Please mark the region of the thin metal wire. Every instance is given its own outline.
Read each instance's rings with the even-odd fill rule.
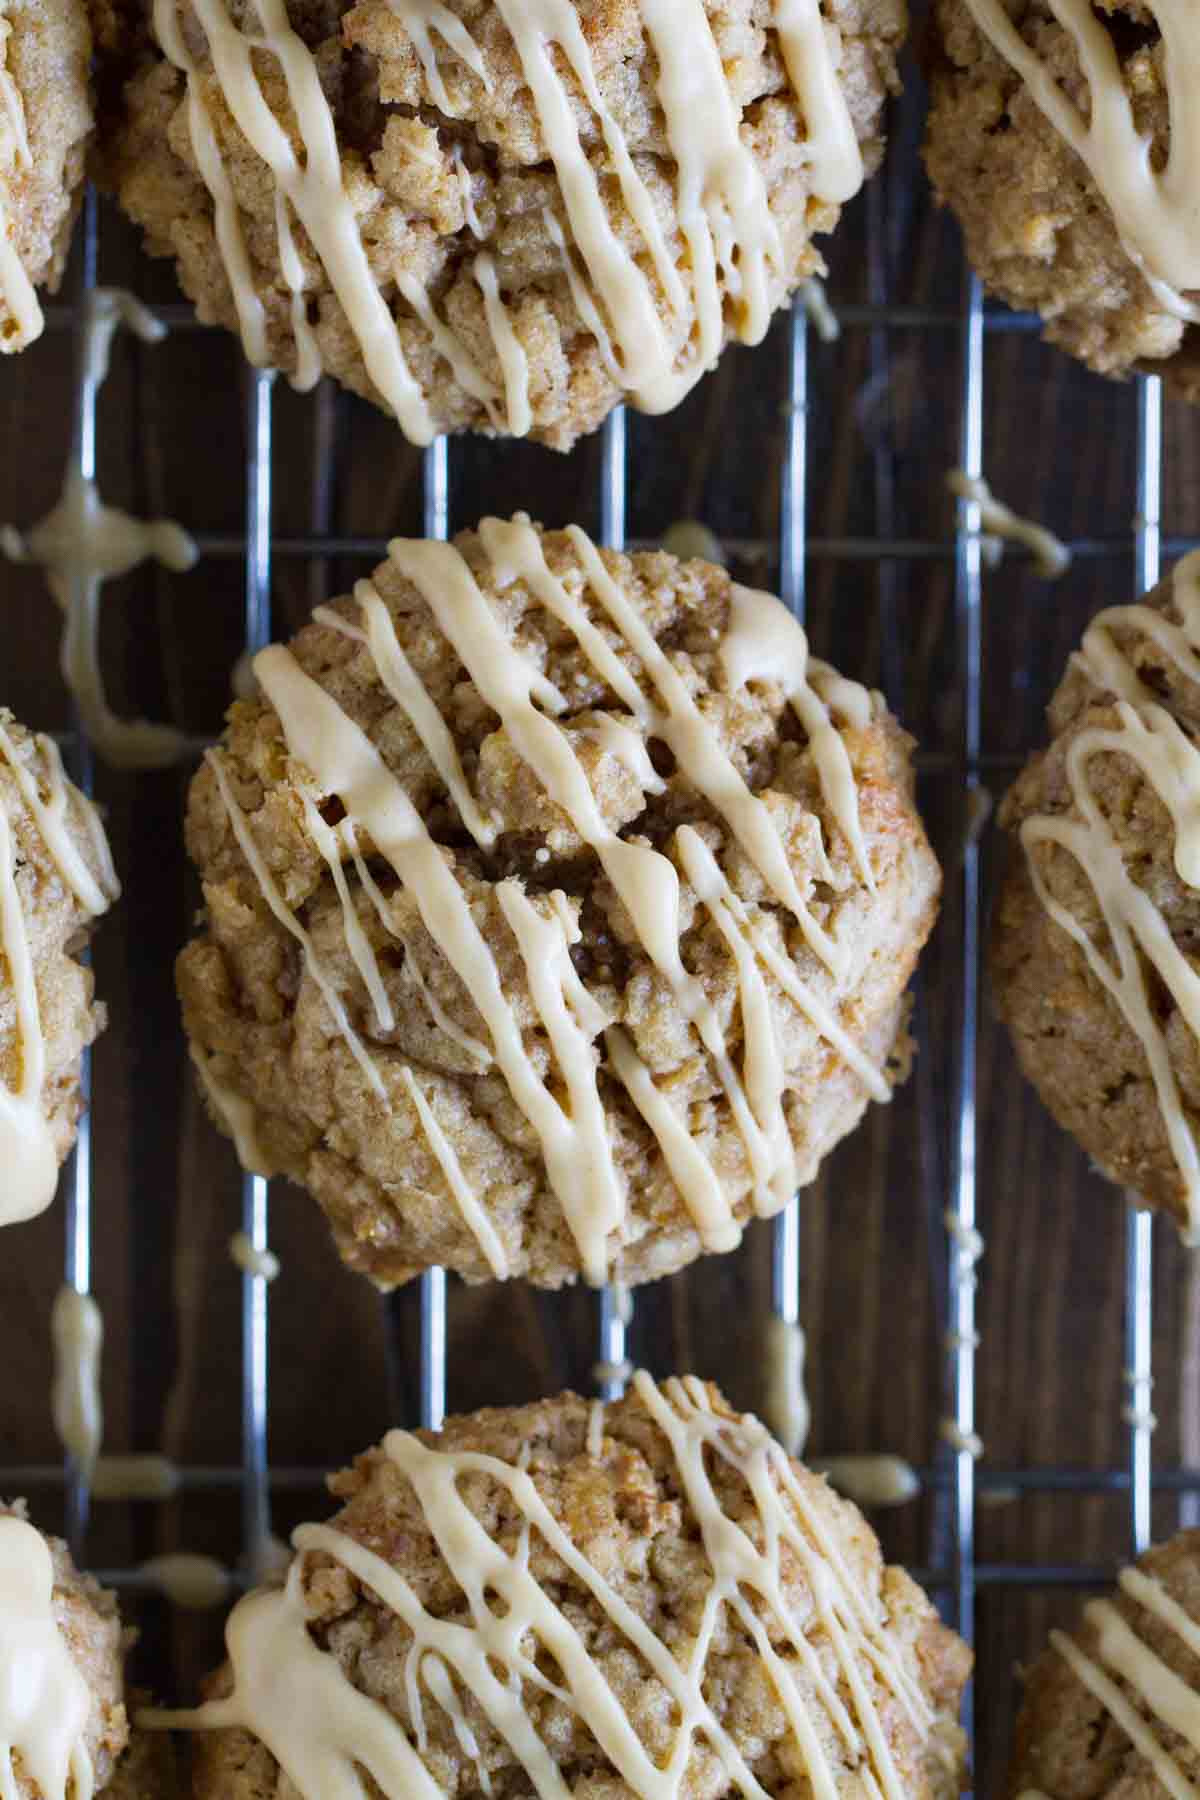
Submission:
[[[952,1140],[952,1193],[947,1264],[948,1357],[955,1433],[953,1527],[954,1602],[958,1632],[973,1644],[976,1572],[974,1560],[976,1337],[977,1184],[976,1179],[977,1134],[976,1099],[980,913],[980,853],[976,834],[967,829],[974,793],[980,784],[981,710],[981,517],[977,502],[960,503],[956,549],[956,605],[962,714],[960,728],[964,783],[963,848],[959,898],[961,926],[958,946],[960,985],[954,1088],[957,1108]],[[964,289],[959,463],[969,478],[982,475],[984,378],[982,289],[976,276],[968,275]],[[964,1726],[972,1734],[973,1698],[970,1688],[964,1698]]]
[[[446,1276],[443,1268],[433,1267],[423,1273],[420,1282],[420,1417],[422,1425],[431,1430],[440,1429],[444,1420],[446,1405]],[[432,442],[423,454],[423,523],[425,537],[445,541],[449,535],[450,501],[449,450],[447,437],[441,436]]]

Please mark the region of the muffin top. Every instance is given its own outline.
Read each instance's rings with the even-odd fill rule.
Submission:
[[[1200,557],[1190,556],[1141,604],[1108,608],[1093,619],[1051,704],[1052,745],[1033,758],[1002,804],[1001,822],[1018,835],[1024,854],[1014,865],[999,909],[994,954],[998,994],[1025,1066],[1056,1113],[1113,1179],[1176,1216],[1190,1242],[1200,1230],[1200,826],[1194,797],[1200,789]]]
[[[11,1223],[42,1211],[53,1198],[58,1166],[72,1144],[79,1110],[78,1055],[103,1024],[103,1011],[92,1004],[92,976],[75,958],[90,925],[120,893],[103,828],[95,808],[65,776],[54,741],[30,733],[0,707],[0,946],[4,950],[0,981],[0,1165],[6,1175],[0,1191],[0,1223]]]
[[[737,587],[723,570],[653,552],[630,557],[599,551],[579,530],[543,534],[519,514],[443,544],[399,539],[373,578],[254,664],[262,696],[233,705],[224,739],[192,784],[187,840],[204,882],[206,930],[179,959],[183,1012],[216,1108],[256,1166],[296,1174],[327,1206],[346,1259],[388,1286],[439,1260],[475,1279],[527,1273],[549,1286],[575,1277],[643,1279],[735,1242],[747,1216],[777,1211],[873,1096],[886,1099],[906,980],[933,918],[939,873],[912,805],[908,744],[879,699],[808,657],[804,634],[778,600]]]
[[[43,320],[35,289],[44,286],[56,289],[64,268],[93,118],[88,79],[91,38],[86,9],[80,0],[6,0],[0,8],[0,353],[21,350],[41,334]]]
[[[152,250],[175,257],[203,316],[238,328],[251,361],[283,367],[304,387],[326,369],[394,414],[409,437],[423,444],[440,428],[531,435],[564,450],[625,395],[654,413],[674,405],[711,365],[729,336],[758,342],[776,305],[821,262],[811,243],[882,155],[882,109],[904,27],[903,0],[828,0],[824,8],[765,0],[513,0],[275,0],[254,8],[235,0],[163,0],[154,10],[152,52],[126,90],[124,124],[106,150],[122,204],[148,229]]]
[[[1197,124],[1190,9],[1130,0],[937,0],[940,55],[935,67],[928,159],[935,186],[964,222],[970,256],[983,277],[1014,304],[1039,308],[1049,322],[1048,335],[1104,373],[1123,373],[1143,362],[1159,367],[1194,397],[1200,378],[1190,328],[1200,320],[1200,234],[1196,222],[1192,145]]]
[[[328,1525],[300,1526],[286,1583],[243,1599],[227,1625],[228,1664],[208,1683],[205,1707],[158,1721],[204,1727],[193,1746],[196,1797],[359,1791],[358,1764],[385,1795],[672,1794],[686,1798],[814,1792],[953,1795],[960,1785],[964,1740],[954,1718],[971,1657],[904,1571],[884,1566],[876,1538],[856,1509],[782,1452],[755,1418],[735,1415],[716,1390],[694,1379],[657,1385],[641,1374],[629,1396],[610,1407],[568,1394],[530,1406],[449,1420],[440,1434],[395,1431],[330,1483],[343,1506]]]
[[[0,1748],[8,1755],[20,1800],[52,1800],[74,1788],[75,1794],[103,1791],[129,1738],[124,1702],[122,1631],[114,1596],[77,1570],[64,1542],[43,1536],[27,1520],[22,1501],[0,1509],[0,1659],[5,1671],[4,1695],[0,1700]]]
[[[1200,1775],[1196,1725],[1200,1679],[1200,1532],[1190,1529],[1151,1549],[1121,1574],[1112,1597],[1089,1602],[1074,1633],[1053,1632],[1048,1647],[1027,1672],[1007,1790],[1014,1800],[1033,1789],[1051,1800],[1095,1800],[1120,1793],[1151,1800],[1191,1793]]]

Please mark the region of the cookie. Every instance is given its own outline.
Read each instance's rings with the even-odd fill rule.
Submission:
[[[69,1774],[75,1794],[105,1791],[129,1739],[124,1693],[122,1628],[114,1596],[76,1569],[65,1542],[41,1535],[28,1521],[23,1502],[0,1509],[0,1652],[5,1673],[6,1695],[0,1738],[20,1800],[48,1800],[67,1791]]]
[[[1129,0],[936,0],[926,163],[939,198],[953,209],[962,226],[971,263],[991,290],[1012,305],[1041,312],[1049,339],[1105,375],[1123,376],[1138,368],[1160,373],[1191,400],[1200,396],[1200,366],[1192,327],[1199,320],[1200,236],[1195,230],[1195,174],[1184,164],[1196,95],[1186,65],[1186,39],[1196,26],[1179,22],[1180,41],[1170,53],[1160,6]]]
[[[441,1434],[394,1432],[330,1483],[342,1506],[327,1525],[301,1525],[285,1584],[246,1596],[227,1623],[228,1663],[211,1679],[200,1711],[158,1718],[194,1729],[194,1800],[366,1790],[387,1796],[492,1793],[699,1795],[827,1793],[953,1796],[962,1786],[964,1741],[956,1715],[971,1656],[904,1571],[884,1564],[877,1540],[855,1507],[782,1452],[755,1418],[735,1415],[715,1389],[693,1379],[656,1385],[642,1374],[628,1397],[610,1407],[567,1394],[534,1405],[448,1420]]]
[[[303,388],[325,372],[389,410],[418,444],[445,430],[528,436],[565,451],[625,397],[653,413],[672,407],[714,362],[728,338],[757,343],[777,306],[823,262],[813,244],[883,155],[883,111],[904,29],[903,0],[825,0],[824,9],[769,0],[550,0],[534,13],[519,0],[263,0],[159,0],[153,11],[153,41],[126,89],[123,113],[105,145],[109,178],[153,254],[172,257],[202,317],[239,331],[250,361],[283,369]]]
[[[1049,708],[1052,743],[1033,757],[1000,808],[1000,822],[1017,840],[995,915],[991,952],[993,989],[1023,1068],[1058,1121],[1075,1135],[1101,1170],[1146,1203],[1172,1213],[1190,1241],[1200,1225],[1200,1174],[1196,1146],[1200,1115],[1200,847],[1196,834],[1195,794],[1200,793],[1200,662],[1200,560],[1192,555],[1139,605],[1111,607],[1095,616]]]
[[[191,786],[186,839],[204,885],[205,923],[177,963],[184,1019],[211,1106],[252,1168],[290,1175],[321,1201],[345,1261],[388,1288],[442,1263],[473,1281],[521,1275],[550,1288],[575,1279],[645,1281],[736,1243],[745,1220],[778,1211],[852,1125],[908,1069],[905,986],[934,918],[940,875],[912,801],[911,744],[879,698],[808,657],[805,636],[778,600],[738,587],[721,568],[660,553],[601,553],[579,529],[544,534],[521,515],[439,543],[398,539],[371,581],[317,614],[292,643],[256,658],[259,697],[234,703],[224,737]]]
[[[31,734],[0,707],[0,1166],[6,1174],[0,1196],[0,1223],[15,1222],[44,1210],[53,1198],[58,1168],[74,1141],[80,1110],[79,1055],[104,1026],[104,1009],[94,1002],[92,972],[78,960],[94,922],[120,894],[104,830],[95,808],[65,776],[57,748],[50,739]]]
[[[62,277],[84,177],[87,148],[94,121],[89,86],[89,62],[92,44],[86,9],[78,0],[7,0],[0,12],[0,353],[20,351],[39,336],[44,324],[36,290],[56,290]]]
[[[1123,1570],[1112,1596],[1088,1603],[1074,1633],[1053,1632],[1050,1644],[1024,1676],[1024,1699],[1018,1718],[1007,1792],[1014,1800],[1033,1789],[1049,1800],[1102,1800],[1110,1794],[1137,1794],[1141,1800],[1160,1800],[1192,1790],[1200,1776],[1195,1720],[1200,1708],[1200,1531],[1186,1530],[1144,1554],[1133,1567]]]

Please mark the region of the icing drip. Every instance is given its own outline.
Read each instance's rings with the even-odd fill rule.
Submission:
[[[12,1758],[19,1756],[24,1777],[47,1800],[91,1800],[94,1790],[93,1769],[84,1738],[92,1702],[87,1684],[72,1657],[54,1616],[54,1567],[44,1538],[21,1518],[0,1515],[0,1792],[14,1800],[18,1790]]]
[[[197,561],[196,546],[179,525],[167,520],[142,521],[103,504],[95,481],[84,477],[72,459],[67,470],[61,497],[51,512],[23,535],[9,526],[0,530],[0,548],[11,561],[38,563],[45,572],[47,587],[65,617],[60,655],[63,676],[74,697],[86,729],[99,754],[114,766],[126,768],[162,767],[175,761],[187,750],[186,736],[171,726],[119,719],[108,705],[98,659],[99,603],[103,582],[126,574],[150,558],[169,570],[185,571]],[[99,387],[107,376],[112,337],[121,323],[146,342],[161,342],[166,328],[131,295],[115,289],[96,289],[88,296],[83,351],[84,378]]]
[[[770,1315],[765,1323],[766,1393],[764,1416],[768,1425],[790,1455],[798,1456],[802,1454],[810,1426],[811,1414],[804,1383],[806,1344],[805,1334],[801,1325]]]
[[[996,547],[997,561],[1005,540],[1020,544],[1030,550],[1037,573],[1045,579],[1057,579],[1071,564],[1071,553],[1053,533],[1032,521],[1021,517],[995,498],[985,480],[968,477],[960,468],[947,473],[946,484],[951,493],[961,499],[979,504],[982,527]]]
[[[921,1488],[920,1478],[908,1462],[889,1453],[844,1455],[822,1460],[817,1466],[828,1478],[831,1484],[858,1505],[878,1508],[902,1505],[917,1496]]]
[[[212,1072],[211,1059],[194,1043],[189,1046],[190,1056],[210,1105],[234,1143],[241,1167],[248,1172],[269,1176],[274,1172],[274,1164],[257,1137],[257,1118],[253,1105],[243,1097],[218,1081]]]
[[[23,99],[7,64],[7,45],[13,27],[5,15],[5,0],[0,0],[0,298],[10,317],[0,324],[0,353],[10,353],[24,348],[42,334],[44,321],[37,295],[13,242],[15,227],[6,204],[5,191],[8,176],[16,170],[29,169],[32,165]]]
[[[229,1245],[230,1256],[237,1267],[246,1273],[270,1282],[278,1277],[281,1267],[278,1256],[270,1250],[257,1250],[245,1232],[239,1231],[232,1235]]]
[[[228,1569],[220,1562],[206,1555],[182,1551],[161,1554],[141,1564],[138,1573],[176,1606],[185,1610],[208,1610],[222,1605],[228,1599],[231,1578]]]
[[[280,719],[289,751],[316,784],[305,796],[306,830],[329,867],[341,903],[346,943],[384,1030],[392,1019],[376,956],[361,929],[341,865],[348,852],[386,930],[393,916],[356,846],[363,830],[415,900],[425,927],[468,994],[487,1031],[491,1049],[455,1028],[451,1035],[486,1067],[493,1059],[535,1135],[589,1281],[602,1282],[627,1209],[599,1087],[600,1049],[652,1133],[706,1248],[729,1249],[741,1236],[729,1198],[683,1117],[652,1079],[626,1031],[614,1025],[578,977],[568,952],[578,933],[564,895],[539,910],[515,881],[500,882],[495,897],[521,954],[531,998],[568,1096],[565,1109],[535,1070],[488,944],[449,865],[405,792],[362,731],[282,647],[258,655],[254,672]],[[414,587],[525,766],[591,849],[623,902],[646,954],[710,1056],[744,1144],[756,1211],[767,1216],[787,1201],[798,1179],[785,1108],[788,1076],[776,1038],[764,968],[876,1098],[887,1099],[888,1083],[842,1030],[836,1009],[806,985],[736,893],[699,833],[683,827],[674,840],[683,871],[727,948],[737,974],[745,1065],[735,1068],[713,1006],[680,957],[679,874],[666,854],[623,839],[606,823],[567,733],[557,721],[564,699],[511,641],[460,552],[449,543],[395,539],[388,554]],[[583,577],[610,630],[601,632],[578,595],[548,567],[535,529],[520,514],[513,522],[485,519],[479,536],[501,586],[518,578],[566,630],[633,719],[589,715],[581,729],[611,750],[649,793],[662,791],[644,744],[661,737],[793,916],[835,978],[845,965],[844,952],[809,913],[766,807],[747,787],[676,670],[583,533],[570,532]],[[857,725],[870,719],[870,697],[808,661],[804,635],[778,601],[735,589],[724,662],[732,685],[763,678],[781,685],[807,733],[823,793],[868,882],[872,881],[849,758],[818,687]],[[448,728],[400,645],[386,608],[370,582],[358,583],[359,625],[324,607],[315,616],[368,651],[381,681],[414,728],[474,840],[486,848],[498,829],[475,802]],[[209,757],[233,828],[269,909],[299,943],[343,1037],[384,1104],[392,1103],[305,931],[274,883],[216,757]],[[407,1080],[408,1096],[447,1188],[496,1275],[508,1261],[420,1084]],[[323,823],[319,802],[333,793],[347,814],[335,830]],[[612,629],[638,663],[655,700],[612,647]],[[415,964],[409,970],[440,1026],[449,1027]]]
[[[0,1225],[21,1222],[45,1210],[54,1198],[59,1161],[42,1097],[47,1058],[30,938],[17,881],[18,846],[9,816],[0,804],[0,947],[14,997],[19,1078],[14,1088],[0,1078],[0,1162],[5,1178],[0,1188]],[[87,916],[97,917],[120,892],[103,828],[93,805],[67,782],[57,748],[46,736],[33,739],[33,756],[27,763],[0,718],[0,764],[10,770],[24,803],[36,824],[57,871]],[[100,876],[94,877],[70,835],[67,822],[68,797],[74,800],[76,815],[86,829]]]
[[[662,546],[667,552],[683,560],[697,559],[722,567],[727,566],[728,558],[720,540],[710,528],[701,521],[693,519],[681,519],[672,524],[663,535]]]
[[[770,276],[784,274],[782,247],[760,170],[747,143],[704,0],[639,0],[642,24],[657,66],[657,93],[675,174],[675,206],[690,282],[690,296],[624,131],[604,99],[594,58],[573,0],[496,0],[534,105],[573,241],[569,248],[559,221],[545,218],[579,312],[596,339],[611,375],[648,412],[673,407],[713,363],[730,326],[745,343],[761,341],[771,317]],[[238,130],[269,170],[275,187],[277,248],[291,303],[299,385],[309,385],[319,369],[319,349],[305,313],[303,270],[293,240],[288,209],[298,217],[338,299],[378,392],[413,442],[429,443],[435,425],[404,355],[395,319],[377,284],[342,177],[336,126],[313,55],[289,23],[285,0],[258,0],[258,33],[242,32],[224,0],[190,0],[208,41],[216,84]],[[815,0],[774,0],[774,21],[787,73],[805,119],[811,192],[817,200],[840,205],[862,185],[863,166],[839,75],[842,44]],[[240,216],[200,72],[185,42],[178,0],[154,0],[158,43],[186,81],[188,124],[198,167],[213,202],[216,233],[248,357],[262,367],[269,359],[265,322]],[[395,275],[396,286],[468,393],[483,404],[494,426],[522,436],[532,427],[528,366],[487,253],[473,265],[503,377],[502,397],[482,375],[457,332],[436,317],[427,289],[408,274]],[[442,77],[435,38],[487,88],[488,64],[465,24],[439,0],[392,0],[441,112],[458,116]],[[614,228],[599,169],[583,143],[577,94],[596,121],[604,146],[604,175],[612,174],[639,243],[627,244]],[[300,155],[266,102],[254,65],[253,50],[269,50],[282,70],[301,147]],[[456,161],[465,188],[467,228],[479,235],[467,174]],[[677,323],[690,305],[696,323],[682,347]]]
[[[1181,882],[1200,888],[1200,749],[1139,677],[1132,661],[1113,634],[1114,626],[1148,637],[1187,678],[1200,683],[1200,554],[1193,553],[1176,565],[1172,590],[1181,621],[1178,625],[1144,604],[1105,609],[1092,620],[1075,661],[1100,691],[1116,695],[1117,728],[1082,730],[1069,747],[1066,771],[1077,818],[1039,814],[1023,821],[1020,832],[1031,882],[1045,911],[1082,951],[1094,976],[1108,991],[1141,1046],[1152,1077],[1167,1138],[1183,1187],[1185,1242],[1200,1238],[1200,1153],[1181,1096],[1164,1024],[1146,983],[1144,963],[1151,964],[1191,1033],[1200,1040],[1200,976],[1172,937],[1152,897],[1133,881],[1111,828],[1088,783],[1088,763],[1095,754],[1118,754],[1134,762],[1170,814],[1174,830],[1174,862]],[[1111,949],[1107,954],[1073,915],[1048,890],[1029,851],[1038,844],[1054,844],[1076,860],[1094,892]]]
[[[799,297],[809,321],[814,327],[821,341],[828,344],[838,341],[841,336],[841,327],[835,311],[829,301],[824,284],[818,277],[811,277],[802,283],[799,290]]]
[[[852,1765],[865,1793],[900,1800],[905,1788],[864,1674],[868,1667],[885,1690],[882,1705],[891,1721],[902,1715],[922,1742],[933,1727],[932,1709],[887,1636],[878,1597],[861,1593],[784,1454],[755,1419],[728,1420],[713,1414],[701,1383],[672,1381],[661,1390],[639,1373],[636,1393],[670,1445],[678,1480],[708,1560],[711,1581],[694,1643],[681,1661],[565,1533],[524,1469],[479,1453],[443,1451],[399,1430],[387,1434],[383,1451],[411,1485],[446,1567],[466,1598],[469,1620],[434,1618],[401,1571],[335,1527],[302,1525],[293,1536],[297,1553],[284,1588],[248,1595],[233,1611],[226,1631],[234,1684],[232,1695],[189,1712],[144,1714],[142,1722],[159,1729],[244,1727],[265,1743],[302,1796],[361,1800],[364,1769],[386,1796],[433,1798],[440,1791],[418,1752],[426,1745],[423,1708],[429,1700],[446,1710],[461,1744],[462,1692],[470,1697],[522,1766],[532,1789],[551,1800],[566,1800],[567,1786],[525,1700],[525,1685],[553,1694],[579,1717],[626,1788],[642,1800],[679,1800],[699,1742],[721,1764],[726,1785],[753,1800],[767,1795],[706,1699],[708,1651],[719,1633],[732,1628],[752,1640],[785,1712],[792,1748],[815,1800],[833,1800],[840,1788],[829,1750]],[[302,1570],[307,1552],[329,1555],[397,1616],[413,1638],[406,1664],[408,1704],[417,1749],[393,1714],[352,1687],[335,1658],[317,1648],[307,1629]],[[581,1581],[672,1702],[676,1722],[669,1752],[651,1754],[566,1613],[534,1578],[527,1563],[530,1531]],[[488,1533],[463,1500],[459,1482],[483,1477],[507,1490],[526,1527],[511,1554]],[[714,1459],[732,1467],[746,1483],[755,1517],[750,1529],[726,1515],[710,1476]],[[784,1563],[800,1568],[811,1590],[814,1620],[829,1649],[819,1658],[784,1595]],[[603,1407],[589,1413],[588,1454],[603,1454]],[[557,1666],[552,1684],[534,1657],[543,1650]]]
[[[1193,0],[1146,0],[1162,36],[1170,122],[1169,155],[1160,167],[1139,127],[1111,33],[1089,0],[1052,0],[1052,12],[1070,35],[1089,94],[1086,110],[1076,105],[1036,50],[1021,37],[1001,0],[966,0],[979,29],[1021,78],[1044,116],[1082,160],[1111,212],[1126,253],[1145,276],[1160,304],[1181,319],[1195,324],[1200,313],[1186,295],[1200,286],[1200,227],[1195,206],[1194,175],[1200,159],[1200,42]]]
[[[1195,1800],[1195,1788],[1171,1746],[1177,1735],[1195,1750],[1200,1750],[1200,1695],[1167,1664],[1135,1630],[1110,1600],[1095,1600],[1086,1605],[1083,1616],[1095,1633],[1094,1654],[1087,1654],[1076,1641],[1059,1630],[1050,1633],[1050,1643],[1146,1761],[1173,1800]],[[1117,1581],[1124,1593],[1175,1635],[1193,1656],[1200,1655],[1200,1627],[1156,1579],[1138,1568],[1124,1568]],[[1147,1724],[1142,1711],[1150,1713],[1151,1722]],[[1155,1724],[1162,1728],[1162,1737],[1153,1729]]]
[[[87,1480],[94,1467],[102,1439],[103,1421],[99,1376],[103,1337],[103,1317],[95,1299],[64,1285],[56,1296],[51,1315],[51,1333],[54,1351],[54,1372],[52,1388],[52,1416],[59,1439]]]
[[[114,1456],[102,1456],[97,1459],[92,1476],[92,1495],[96,1500],[164,1500],[173,1497],[179,1491],[180,1477],[178,1467],[166,1457],[156,1453]]]

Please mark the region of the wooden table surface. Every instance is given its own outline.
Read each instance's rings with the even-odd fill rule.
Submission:
[[[947,871],[948,908],[919,977],[917,1073],[889,1108],[875,1108],[803,1197],[802,1295],[814,1453],[886,1449],[949,1474],[937,1427],[944,1412],[944,1209],[949,1202],[962,796],[949,468],[958,460],[959,335],[946,325],[846,329],[836,345],[810,341],[808,521],[812,536],[937,540],[946,553],[914,559],[812,555],[808,570],[810,634],[817,652],[888,692],[927,755],[922,798]],[[171,968],[198,901],[179,832],[188,768],[134,777],[101,769],[97,781],[126,895],[96,940],[97,979],[111,1019],[95,1058],[95,1290],[104,1308],[106,1448],[163,1451],[187,1464],[236,1464],[240,1445],[240,1285],[226,1246],[239,1221],[239,1172],[199,1105],[177,1019]],[[1119,1467],[1126,1453],[1122,1335],[1124,1208],[1027,1090],[985,1005],[979,1040],[980,1211],[988,1245],[980,1285],[979,1419],[987,1469]],[[1119,539],[1115,556],[1081,559],[1053,586],[1012,557],[985,579],[984,744],[994,793],[1010,778],[1004,764],[1040,738],[1043,706],[1085,618],[1099,605],[1131,598],[1135,467],[1135,392],[1089,376],[1027,334],[993,332],[987,339],[985,469],[998,495],[1063,534]],[[385,1305],[336,1263],[316,1208],[301,1192],[274,1185],[270,1230],[284,1270],[270,1291],[272,1462],[333,1467],[416,1410],[416,1292]],[[99,470],[106,500],[225,540],[243,533],[246,379],[238,345],[224,334],[180,328],[157,348],[121,338],[101,400]],[[629,419],[629,534],[653,538],[679,517],[700,517],[729,538],[774,541],[779,519],[786,320],[757,351],[733,350],[670,420]],[[145,568],[105,591],[102,662],[116,704],[204,735],[218,730],[241,640],[243,564],[218,546],[185,576]],[[420,460],[379,413],[326,385],[308,397],[275,392],[275,534],[418,532]],[[588,1384],[597,1344],[594,1296],[450,1285],[449,1404],[454,1411]],[[962,280],[956,230],[933,210],[916,163],[920,99],[913,77],[884,176],[850,210],[831,256],[833,300],[957,308]],[[770,1231],[757,1227],[736,1255],[712,1259],[639,1295],[631,1353],[655,1372],[699,1371],[748,1408],[762,1402],[761,1324],[769,1301]],[[0,1466],[53,1461],[48,1314],[62,1268],[63,1206],[6,1236],[0,1268]],[[54,502],[71,436],[72,364],[70,333],[53,327],[32,351],[0,369],[0,519],[28,526]],[[472,443],[452,447],[452,521],[525,507],[547,523],[597,525],[598,440],[565,459],[528,446]],[[1047,1491],[979,1506],[975,1525],[983,1561],[1115,1563],[1127,1548],[1126,1498]],[[1014,1665],[1080,1603],[1073,1590],[985,1587],[978,1600],[978,1786],[994,1792],[1011,1724]],[[69,714],[56,663],[58,618],[35,569],[3,568],[0,699],[38,728],[64,728]],[[1189,1261],[1167,1227],[1155,1226],[1155,1466],[1197,1456],[1196,1374],[1187,1367]],[[237,1494],[233,1490],[149,1506],[98,1505],[87,1549],[93,1567],[117,1567],[174,1546],[237,1555]],[[219,1618],[179,1616],[145,1605],[142,1664],[168,1692],[184,1687],[219,1648]],[[272,584],[278,635],[366,569],[359,561],[277,554]],[[950,1546],[948,1505],[929,1493],[876,1519],[888,1554],[920,1566],[944,1561]],[[1196,531],[1197,416],[1167,405],[1165,524],[1170,533]],[[119,219],[103,213],[100,278],[160,303],[178,300],[169,271],[143,260]],[[283,1491],[276,1500],[277,1529],[324,1509],[320,1493]],[[779,570],[769,555],[738,564],[742,578],[770,586]],[[38,1520],[57,1523],[61,1491],[31,1494]],[[1156,1534],[1176,1528],[1179,1501],[1156,1499]],[[987,837],[984,875],[990,889],[999,847]]]

